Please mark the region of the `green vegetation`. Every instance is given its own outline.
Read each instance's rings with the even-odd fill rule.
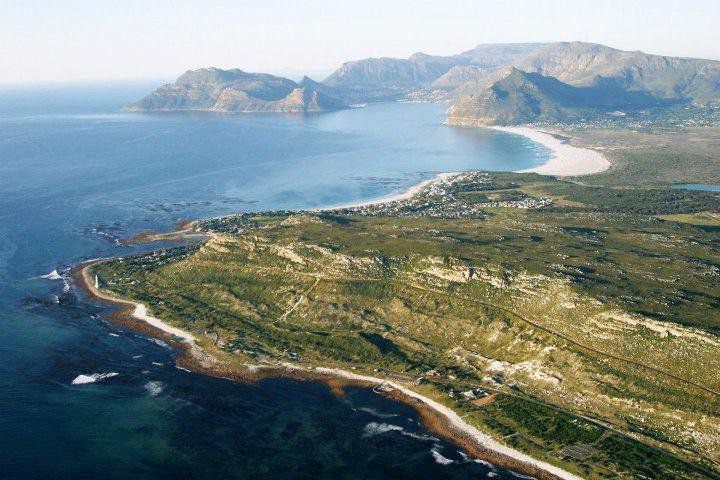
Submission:
[[[579,182],[604,186],[611,185],[620,185],[634,187],[640,185],[651,186],[692,183],[720,185],[720,127],[678,129],[675,125],[672,131],[659,131],[655,128],[636,131],[617,129],[592,129],[574,128],[567,133],[579,147],[601,148],[612,162],[612,168],[600,174],[578,178]]]
[[[554,451],[562,457],[567,446],[581,444],[588,445],[589,454],[581,459],[576,459],[582,473],[589,476],[595,474],[600,478],[614,478],[618,476],[629,475],[658,479],[692,477],[693,473],[689,472],[686,464],[657,450],[620,435],[612,434],[608,430],[558,411],[550,407],[531,402],[512,396],[507,395],[478,411],[477,416],[486,428],[510,435],[508,442],[512,447],[533,451]],[[516,435],[516,431],[526,431],[527,435]]]
[[[685,214],[663,215],[660,217],[666,220],[695,225],[702,227],[720,227],[720,214],[712,212],[699,212],[697,213]]]
[[[467,420],[517,448],[590,478],[708,478],[701,469],[717,470],[720,463],[720,271],[720,230],[699,227],[676,216],[720,209],[719,195],[662,188],[602,190],[533,174],[469,174],[448,185],[430,188],[413,199],[388,205],[321,213],[270,212],[213,219],[198,225],[211,236],[205,243],[100,263],[94,267],[103,288],[147,304],[156,316],[207,339],[227,363],[294,361],[304,365],[335,366],[415,384],[413,388],[454,408]],[[472,402],[491,392],[498,395],[485,402]],[[504,207],[491,206],[493,198],[503,198]]]

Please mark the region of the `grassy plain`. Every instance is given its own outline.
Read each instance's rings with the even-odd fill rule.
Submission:
[[[459,179],[438,196],[433,190],[402,204],[316,213],[272,212],[210,220],[195,225],[210,237],[205,243],[95,264],[103,289],[147,304],[155,315],[212,343],[231,362],[275,363],[289,361],[308,366],[334,366],[394,379],[453,408],[467,420],[512,446],[590,478],[714,478],[720,464],[720,232],[687,219],[702,212],[720,210],[719,194],[652,188],[601,189],[529,174],[484,174]],[[472,402],[494,393],[492,402]]]
[[[608,170],[600,174],[578,178],[580,182],[601,185],[660,185],[690,183],[720,185],[720,127],[705,127],[701,128],[679,128],[673,131],[635,131],[623,129],[574,128],[566,133],[576,146],[595,148],[604,153],[614,165]]]

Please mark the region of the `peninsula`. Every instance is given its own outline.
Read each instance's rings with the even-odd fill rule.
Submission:
[[[162,86],[141,100],[125,108],[129,111],[201,111],[245,113],[254,112],[315,112],[340,109],[346,106],[342,101],[333,95],[332,88],[317,83],[306,77],[299,84],[291,80],[267,74],[248,73],[239,69],[225,70],[214,68],[186,71],[176,82]]]
[[[247,213],[195,222],[184,231],[207,236],[206,241],[129,257],[94,262],[79,268],[77,278],[90,294],[125,307],[114,319],[173,343],[182,351],[179,365],[213,375],[248,381],[276,375],[324,381],[339,393],[345,384],[361,385],[414,406],[431,432],[453,440],[473,456],[540,478],[603,478],[608,469],[621,478],[717,478],[720,377],[720,343],[716,338],[715,306],[701,298],[718,298],[717,283],[707,281],[716,254],[717,230],[698,228],[682,216],[720,208],[720,194],[652,188],[597,188],[530,173],[465,172],[441,177],[399,199],[324,211]]]
[[[429,430],[459,444],[470,456],[538,478],[720,479],[720,342],[718,262],[720,192],[678,188],[675,184],[720,183],[717,154],[720,148],[720,62],[653,55],[580,42],[482,45],[453,56],[413,55],[407,59],[375,58],[347,62],[320,83],[307,78],[299,83],[270,75],[212,68],[191,71],[127,108],[134,111],[206,110],[216,112],[318,112],[374,101],[431,101],[448,103],[446,124],[458,127],[488,127],[529,138],[550,150],[548,162],[522,172],[445,172],[404,192],[372,201],[317,210],[250,212],[192,222],[178,232],[142,238],[188,239],[185,245],[132,256],[96,261],[77,268],[76,276],[90,296],[122,306],[114,320],[170,342],[180,350],[179,366],[245,382],[275,375],[322,381],[340,395],[346,385],[362,386],[415,407]]]

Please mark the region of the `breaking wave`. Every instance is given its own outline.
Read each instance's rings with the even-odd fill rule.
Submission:
[[[420,441],[437,441],[437,438],[429,435],[425,435],[407,431],[401,426],[392,424],[376,422],[369,422],[364,428],[363,437],[369,437],[393,431]]]
[[[158,396],[163,390],[164,384],[160,381],[148,381],[144,386],[145,390],[153,397]]]
[[[402,431],[401,434],[405,435],[418,440],[425,441],[436,441],[440,440],[438,438],[433,436],[415,433],[406,431]]]
[[[391,424],[374,422],[369,422],[364,428],[363,437],[368,437],[378,435],[392,431],[396,431],[400,432],[404,431],[403,427],[396,425]]]
[[[58,273],[57,269],[54,269],[54,270],[47,274],[39,276],[39,278],[51,280],[61,280],[63,277]]]
[[[119,373],[115,372],[110,372],[108,373],[96,373],[88,375],[81,374],[71,381],[71,385],[77,385],[93,383],[109,378],[119,375]]]
[[[462,457],[465,462],[472,462],[480,464],[492,469],[495,469],[495,466],[491,463],[485,460],[474,458],[469,457],[468,455],[461,451],[459,452],[458,452]]]
[[[164,348],[171,349],[170,345],[166,342],[160,339],[152,338],[153,337],[148,337],[147,340],[158,345]]]
[[[435,447],[431,451],[433,457],[436,463],[444,465],[446,465],[454,463],[454,460],[448,458],[443,456]]]
[[[363,408],[358,408],[357,410],[365,412],[379,418],[386,419],[399,416],[397,414],[385,413],[380,412],[372,408],[366,407],[361,407]]]

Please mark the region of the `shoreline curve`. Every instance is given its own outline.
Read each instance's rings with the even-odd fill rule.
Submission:
[[[603,154],[592,149],[573,146],[544,131],[524,126],[493,126],[489,129],[522,136],[551,150],[551,155],[547,162],[541,165],[527,169],[519,170],[515,173],[536,173],[544,175],[561,176],[580,176],[600,173],[610,168],[611,164]]]
[[[110,315],[109,320],[114,324],[134,330],[169,343],[179,354],[176,360],[177,367],[203,374],[240,382],[250,383],[269,378],[288,378],[299,381],[318,381],[324,383],[333,391],[341,394],[344,387],[370,388],[383,387],[388,398],[411,406],[418,414],[424,426],[431,432],[451,442],[467,452],[470,456],[490,462],[494,465],[542,480],[578,480],[582,478],[553,465],[539,460],[500,443],[463,420],[453,410],[398,383],[377,377],[361,375],[341,369],[324,367],[306,368],[284,363],[273,365],[256,365],[248,364],[244,370],[230,367],[202,350],[191,333],[171,326],[159,319],[150,315],[145,304],[120,298],[96,288],[88,270],[94,264],[108,260],[100,258],[84,262],[72,269],[72,277],[75,283],[90,299],[121,308]]]

